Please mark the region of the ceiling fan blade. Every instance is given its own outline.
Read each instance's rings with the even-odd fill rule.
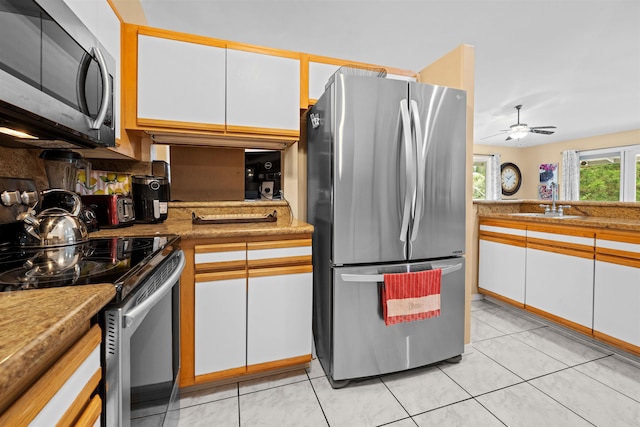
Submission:
[[[542,130],[534,128],[533,128],[529,130],[531,131],[529,132],[534,133],[549,135],[554,133],[556,131]]]
[[[509,141],[512,140],[511,136],[508,136],[505,140],[505,141]]]
[[[480,140],[482,140],[498,136],[502,135],[506,132],[508,132],[508,130],[501,130],[500,133],[496,134],[481,138]]]
[[[534,127],[529,128],[531,129],[555,129],[558,127],[554,126],[538,126]]]

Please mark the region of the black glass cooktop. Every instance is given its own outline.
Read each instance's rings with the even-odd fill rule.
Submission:
[[[132,237],[92,238],[83,244],[44,248],[26,248],[13,245],[0,245],[0,292],[105,283],[113,283],[117,288],[119,298],[123,298],[145,275],[147,270],[158,264],[177,247],[180,238],[171,234],[152,237]]]

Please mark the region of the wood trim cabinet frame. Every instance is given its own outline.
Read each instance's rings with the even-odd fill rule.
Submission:
[[[248,295],[250,291],[251,279],[279,275],[311,274],[312,270],[311,257],[310,253],[283,257],[278,254],[279,249],[290,250],[301,247],[311,247],[311,234],[293,235],[251,236],[244,238],[183,239],[180,246],[188,260],[181,277],[181,327],[181,361],[180,388],[197,386],[214,382],[222,383],[236,381],[240,378],[249,379],[271,373],[299,368],[309,363],[311,359],[311,320],[309,311],[309,354],[304,354],[237,367],[215,372],[197,374],[195,362],[196,335],[195,312],[197,283],[215,284],[215,280],[241,279]],[[246,261],[242,260],[242,253],[246,254]],[[309,294],[309,310],[311,309],[311,299]],[[247,319],[252,314],[246,313]]]

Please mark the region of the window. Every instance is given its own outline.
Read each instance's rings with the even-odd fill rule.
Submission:
[[[620,147],[606,149],[583,151],[579,153],[580,167],[580,200],[603,201],[640,201],[640,145]]]
[[[487,191],[487,169],[488,159],[479,159],[478,156],[474,156],[473,171],[473,199],[485,200]]]
[[[501,194],[496,194],[495,185],[494,180],[498,178],[495,176],[494,170],[499,162],[499,156],[495,155],[474,155],[473,160],[473,200],[497,200]]]

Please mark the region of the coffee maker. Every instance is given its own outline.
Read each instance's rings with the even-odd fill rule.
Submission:
[[[132,178],[132,192],[136,222],[145,223],[160,223],[167,219],[168,215],[168,204],[170,191],[168,178],[151,175],[134,175]]]

